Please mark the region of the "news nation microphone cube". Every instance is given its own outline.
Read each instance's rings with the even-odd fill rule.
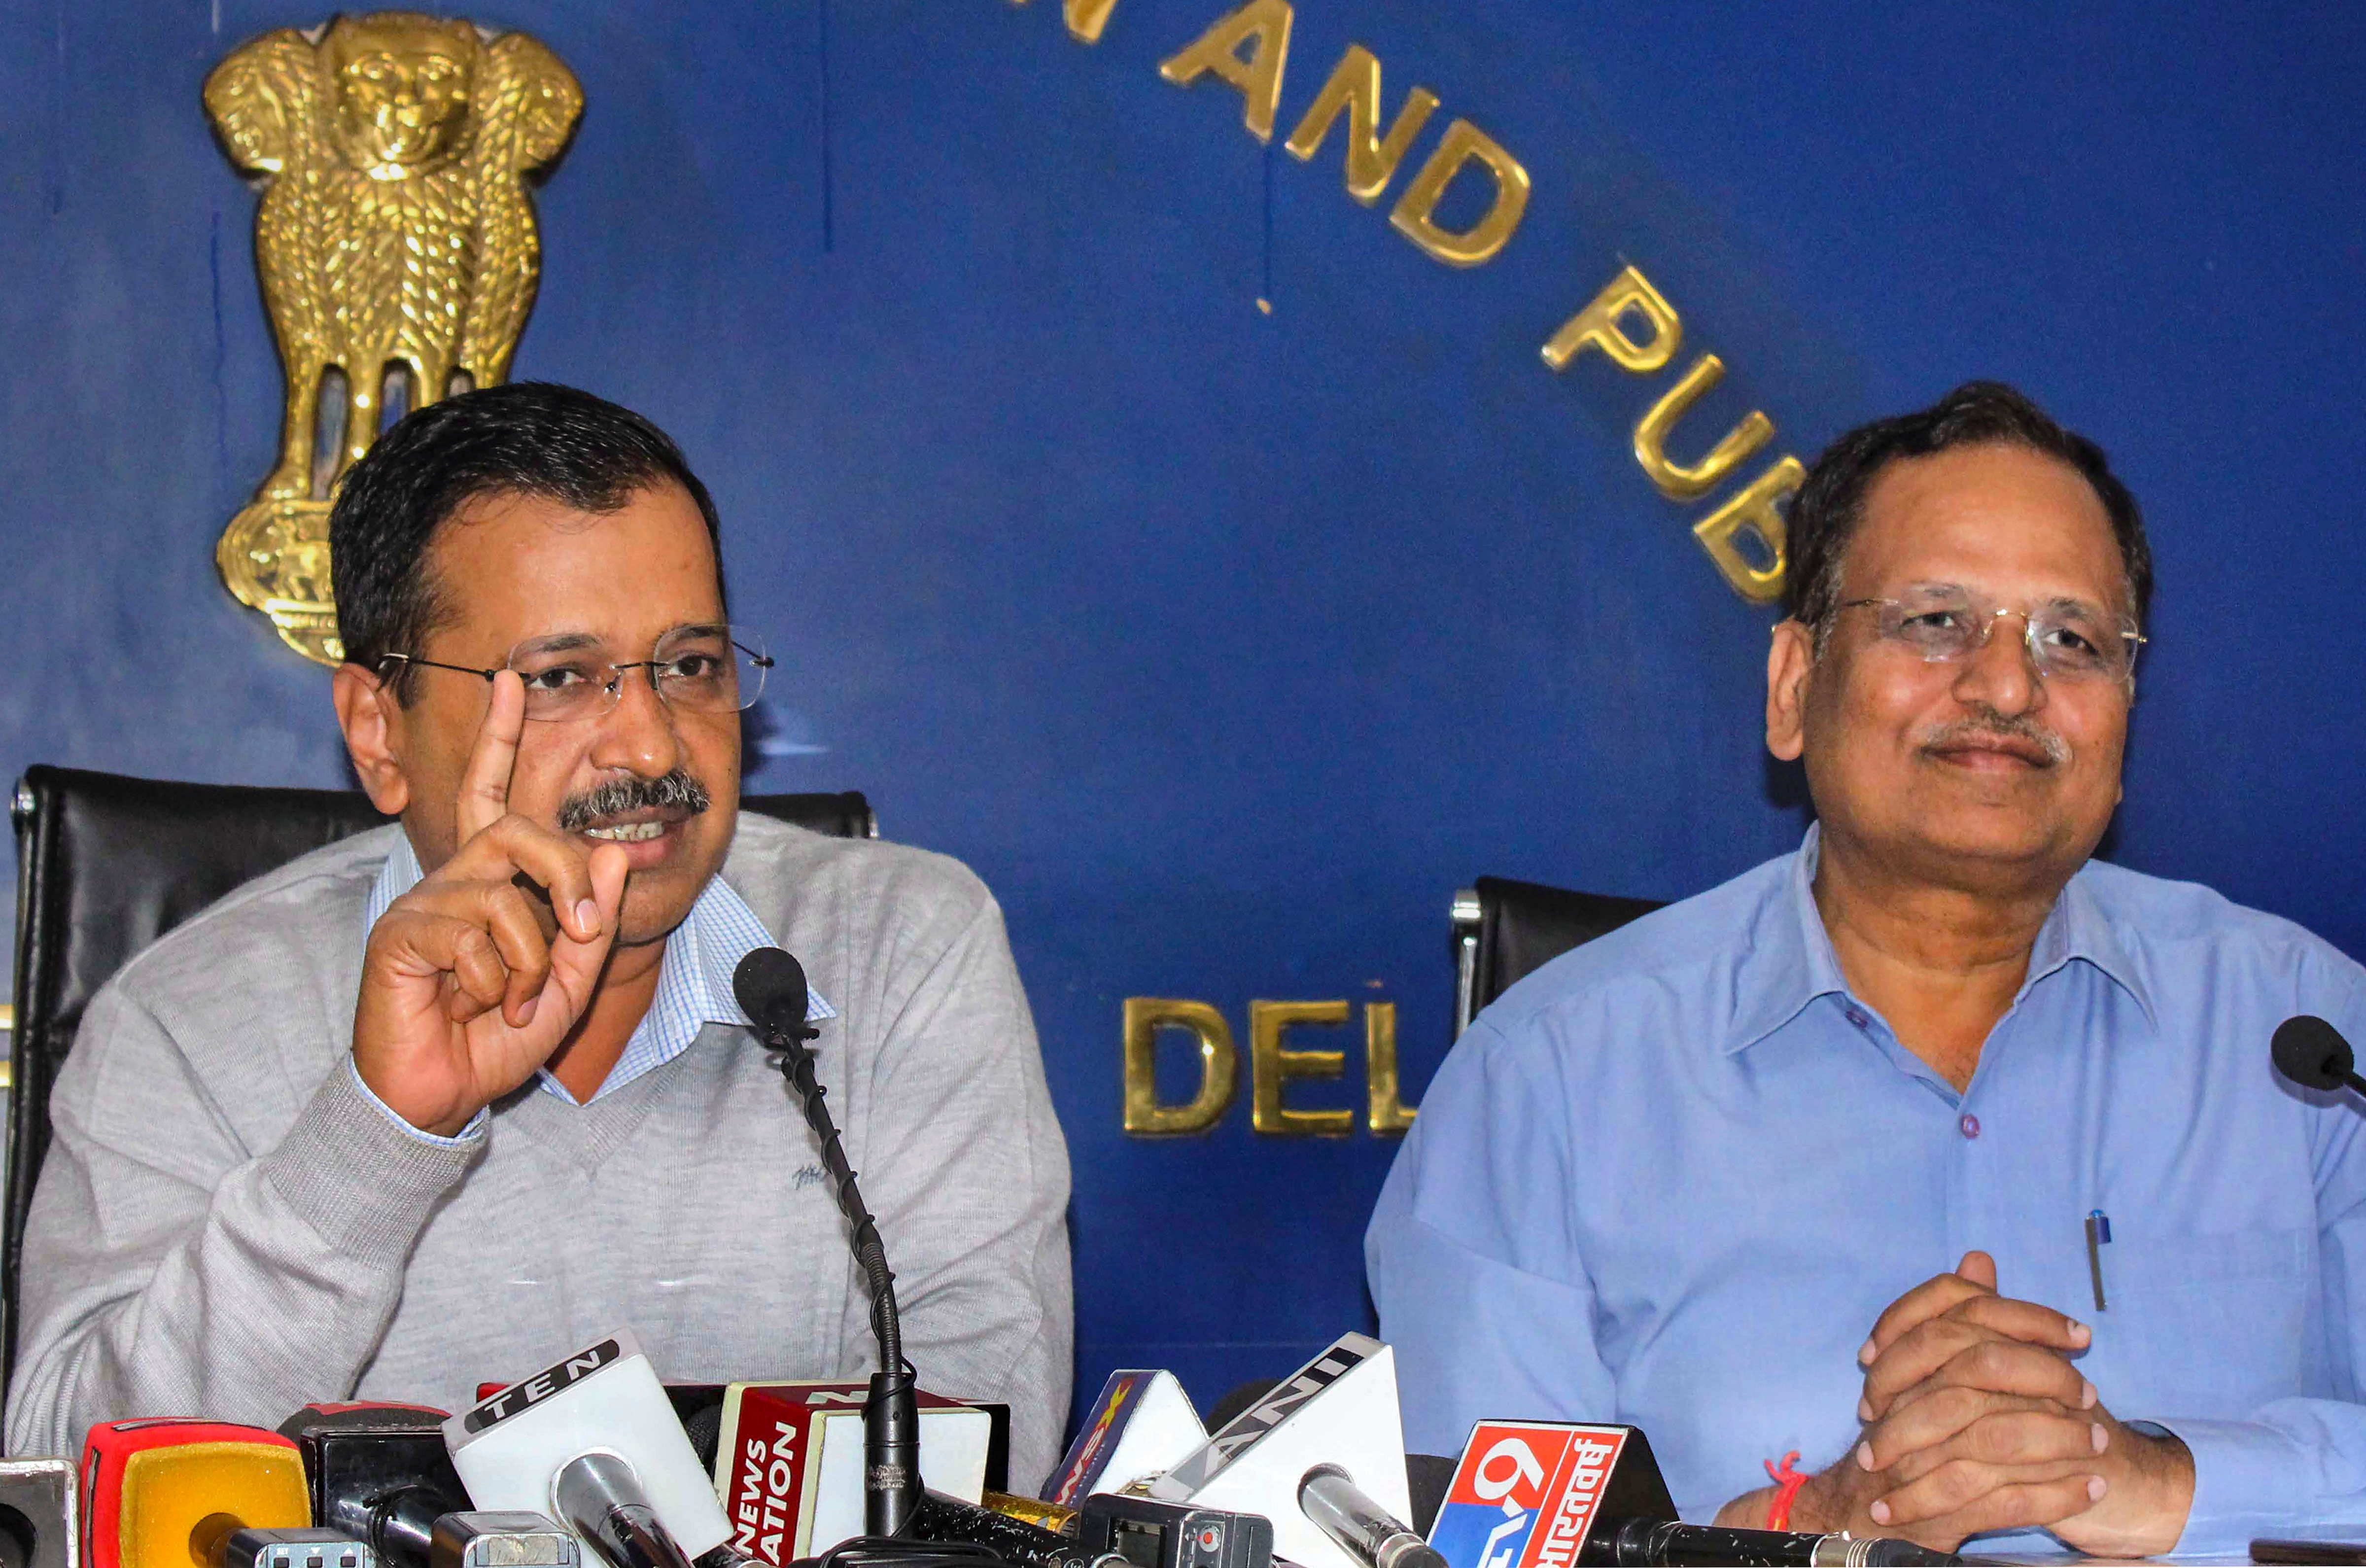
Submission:
[[[693,1560],[727,1540],[731,1533],[720,1503],[664,1388],[630,1332],[622,1330],[446,1421],[443,1431],[455,1468],[479,1510],[541,1512],[570,1526],[586,1550],[586,1561],[602,1550],[569,1516],[553,1489],[561,1471],[590,1455],[608,1454],[624,1462],[659,1524],[685,1556]]]
[[[78,1497],[74,1462],[57,1457],[0,1461],[0,1559],[14,1568],[79,1568],[82,1548],[77,1510]]]
[[[86,1438],[83,1472],[88,1568],[188,1568],[200,1555],[200,1525],[218,1537],[226,1519],[231,1529],[308,1529],[311,1523],[306,1477],[298,1448],[288,1438],[261,1428],[182,1418],[123,1419],[94,1426]]]
[[[1150,1495],[1163,1501],[1264,1516],[1274,1523],[1274,1554],[1310,1568],[1364,1568],[1307,1517],[1298,1499],[1307,1472],[1324,1463],[1337,1466],[1369,1496],[1399,1520],[1411,1515],[1397,1384],[1391,1348],[1360,1333],[1346,1334],[1211,1436],[1205,1444],[1149,1485]]]
[[[1428,1539],[1452,1568],[1574,1568],[1589,1539],[1628,1518],[1673,1520],[1676,1511],[1642,1431],[1628,1426],[1483,1421],[1473,1429]]]

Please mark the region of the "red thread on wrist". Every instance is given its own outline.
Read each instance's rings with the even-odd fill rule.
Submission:
[[[1770,1506],[1764,1528],[1770,1530],[1783,1530],[1788,1528],[1790,1512],[1796,1497],[1809,1477],[1793,1467],[1799,1457],[1799,1450],[1791,1450],[1784,1456],[1779,1469],[1774,1461],[1763,1461],[1767,1473],[1776,1483],[1776,1493]]]

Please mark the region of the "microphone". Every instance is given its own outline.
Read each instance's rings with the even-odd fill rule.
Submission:
[[[1152,1499],[1264,1517],[1272,1522],[1271,1551],[1308,1568],[1372,1568],[1369,1563],[1325,1532],[1301,1505],[1301,1491],[1311,1470],[1334,1464],[1365,1492],[1374,1513],[1398,1522],[1411,1513],[1392,1348],[1360,1333],[1348,1333],[1211,1435],[1206,1443],[1148,1484]]]
[[[809,1043],[819,1033],[806,1022],[809,993],[802,964],[778,947],[749,951],[734,970],[733,995],[774,1053],[783,1078],[801,1101],[851,1231],[851,1245],[868,1281],[873,1300],[872,1321],[880,1349],[879,1371],[872,1375],[865,1407],[865,1528],[867,1536],[883,1539],[903,1533],[921,1496],[916,1371],[904,1357],[892,1274],[876,1224],[859,1195],[855,1176],[826,1105]]]
[[[2346,1086],[2366,1094],[2366,1081],[2356,1073],[2354,1055],[2349,1043],[2332,1024],[2318,1017],[2304,1014],[2289,1018],[2275,1029],[2271,1041],[2271,1056],[2276,1068],[2286,1078],[2303,1088],[2319,1090],[2336,1090]]]
[[[64,1458],[28,1458],[0,1461],[0,1568],[76,1568],[81,1546],[74,1463]]]
[[[720,1505],[663,1388],[631,1333],[622,1330],[443,1423],[443,1435],[456,1471],[478,1507],[496,1512],[548,1512],[613,1568],[681,1568],[726,1541],[731,1533]]]
[[[1347,1472],[1335,1464],[1323,1463],[1306,1471],[1297,1492],[1301,1509],[1332,1540],[1367,1568],[1448,1568],[1444,1557],[1407,1526],[1391,1515],[1353,1483]]]
[[[189,1568],[193,1559],[204,1568],[248,1568],[261,1542],[234,1540],[242,1532],[310,1529],[312,1521],[304,1470],[296,1443],[276,1432],[239,1425],[180,1418],[137,1418],[98,1423],[86,1435],[81,1474],[87,1537],[85,1556],[89,1568]],[[321,1552],[321,1568],[348,1568]],[[229,1561],[233,1551],[248,1553],[242,1564]]]
[[[446,1450],[442,1427],[449,1413],[431,1406],[388,1404],[315,1404],[293,1413],[278,1428],[300,1449],[309,1482],[312,1516],[326,1527],[369,1544],[380,1558],[398,1568],[430,1568],[437,1518],[472,1505]]]
[[[1648,1568],[1711,1562],[1750,1568],[1911,1568],[1962,1562],[1962,1558],[1897,1539],[1720,1528],[1668,1521],[1632,1519],[1620,1523],[1609,1540],[1609,1562]]]
[[[1051,1503],[1073,1508],[1087,1495],[1121,1491],[1133,1482],[1170,1469],[1205,1443],[1208,1435],[1176,1377],[1166,1371],[1121,1370],[1113,1372],[1080,1423],[1077,1437],[1044,1486],[1042,1496]]]
[[[579,1568],[580,1553],[576,1538],[549,1519],[534,1513],[490,1511],[453,1511],[434,1521],[430,1568]]]

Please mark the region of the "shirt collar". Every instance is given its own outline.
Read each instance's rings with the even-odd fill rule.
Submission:
[[[1737,1054],[1774,1033],[1821,996],[1851,997],[1812,891],[1820,852],[1820,823],[1810,824],[1779,888],[1757,911],[1734,983],[1734,1026],[1726,1055]],[[2084,866],[2064,889],[2034,943],[2030,968],[2014,1001],[2074,960],[2086,962],[2126,991],[2151,1021],[2157,1022],[2151,999],[2138,972],[2088,885]]]
[[[752,1023],[735,998],[731,981],[738,962],[756,948],[778,945],[762,921],[720,874],[710,879],[681,926],[668,937],[657,994],[625,1054],[599,1092],[604,1093],[686,1050],[703,1025],[709,1022],[747,1027]],[[365,938],[391,903],[419,883],[425,874],[406,833],[398,830],[385,863],[366,901],[362,931]],[[808,989],[807,1022],[838,1017],[837,1011],[817,990]],[[545,1084],[565,1096],[546,1072]]]

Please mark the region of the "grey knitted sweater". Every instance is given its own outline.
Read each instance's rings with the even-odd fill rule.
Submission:
[[[633,1327],[662,1376],[679,1381],[855,1376],[875,1363],[865,1294],[808,1127],[747,1029],[710,1023],[685,1054],[581,1108],[527,1085],[496,1104],[485,1132],[446,1148],[408,1135],[364,1096],[347,1066],[366,897],[399,829],[389,827],[310,854],[241,889],[138,955],[93,1001],[52,1098],[54,1136],[34,1201],[22,1266],[19,1357],[6,1408],[10,1452],[74,1454],[90,1422],[129,1416],[198,1414],[272,1427],[309,1400],[404,1398],[460,1409],[479,1382],[523,1376],[621,1325]],[[723,874],[839,1012],[817,1041],[820,1077],[896,1270],[907,1351],[928,1389],[1012,1405],[1011,1479],[1029,1487],[1052,1467],[1069,1395],[1072,1326],[1067,1158],[997,905],[958,862],[904,846],[830,838],[744,815]]]

